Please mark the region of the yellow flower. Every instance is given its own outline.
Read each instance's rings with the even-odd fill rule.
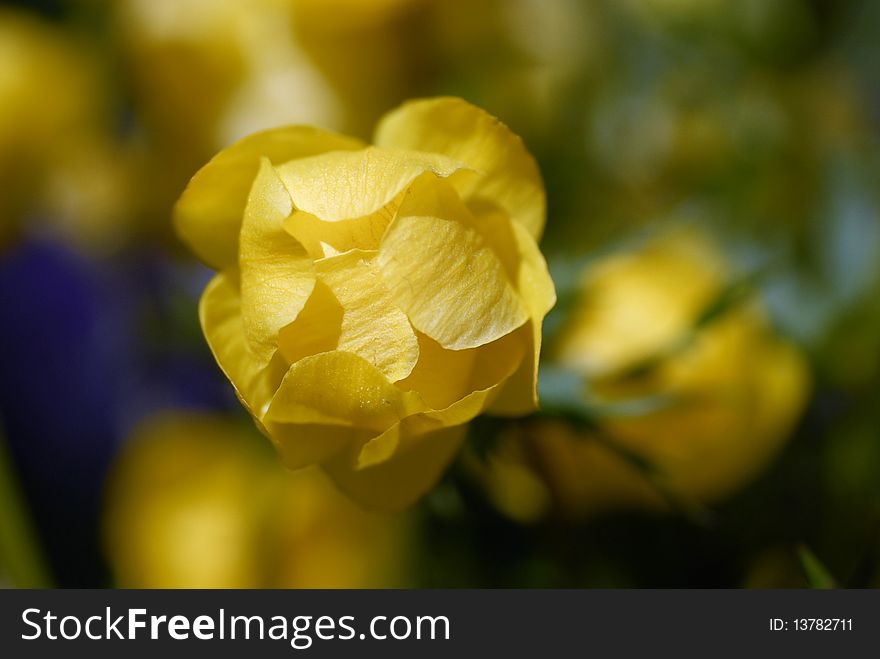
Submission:
[[[135,101],[140,140],[135,144],[142,178],[150,178],[149,193],[139,198],[139,212],[147,221],[167,215],[167,210],[196,169],[221,148],[253,132],[280,125],[318,123],[327,128],[368,135],[378,116],[423,85],[431,50],[420,34],[426,30],[425,0],[121,0],[113,5],[114,34],[125,63]],[[144,228],[167,229],[154,223]]]
[[[289,26],[292,11],[288,0],[122,0],[113,6],[114,30],[135,97],[137,117],[146,138],[139,145],[143,176],[152,180],[148,192],[140,202],[147,217],[167,217],[167,211],[193,172],[220,148],[252,132],[285,123],[309,123],[319,118],[333,125],[341,121],[337,98],[297,43]]]
[[[717,299],[729,278],[726,266],[712,244],[694,232],[675,232],[650,242],[640,250],[603,259],[585,272],[579,302],[554,347],[553,359],[582,376],[592,401],[608,408],[653,399],[660,408],[606,419],[602,426],[603,440],[559,422],[535,424],[525,436],[505,443],[490,462],[487,490],[502,510],[519,519],[534,519],[548,510],[554,500],[568,514],[584,514],[616,507],[664,507],[661,489],[606,442],[610,442],[656,466],[663,488],[693,501],[708,503],[724,498],[755,477],[780,449],[805,403],[809,378],[800,352],[772,334],[755,302],[740,303],[694,331],[696,319]],[[510,482],[524,483],[538,494],[523,497],[510,491]]]
[[[88,243],[105,240],[108,234],[117,234],[124,182],[114,146],[103,124],[109,123],[108,98],[100,83],[95,59],[78,43],[58,28],[24,12],[4,9],[0,13],[0,177],[0,245],[21,226],[23,218],[50,217],[54,228],[68,229],[72,237]]]
[[[150,419],[137,430],[115,466],[109,485],[105,523],[106,546],[117,586],[141,588],[253,587],[342,588],[405,586],[409,537],[407,520],[365,512],[340,495],[318,470],[286,471],[254,442],[247,429],[222,416],[176,413]]]
[[[320,463],[342,490],[369,506],[400,509],[430,489],[460,444],[464,424],[482,412],[519,415],[534,409],[541,320],[555,301],[554,289],[537,245],[545,215],[544,188],[536,165],[520,140],[496,119],[459,99],[440,98],[410,102],[387,115],[378,126],[374,146],[313,128],[287,127],[255,134],[221,152],[195,175],[175,207],[178,233],[206,263],[221,271],[206,288],[199,307],[203,330],[217,360],[247,408],[291,468]]]
[[[341,108],[339,127],[330,124],[322,117],[322,125],[359,136],[369,135],[377,119],[402,100],[435,87],[438,76],[449,76],[449,65],[438,31],[439,14],[450,4],[450,0],[284,0],[290,5],[292,31],[298,43],[332,90]],[[471,11],[465,19],[457,23],[459,31],[465,22],[472,23],[484,2],[468,1]]]
[[[281,123],[335,118],[339,111],[332,92],[299,46],[290,30],[293,8],[291,0],[124,0],[115,7],[115,18],[122,49],[132,71],[133,85],[149,128],[160,147],[188,146],[187,153],[216,149],[251,132]]]

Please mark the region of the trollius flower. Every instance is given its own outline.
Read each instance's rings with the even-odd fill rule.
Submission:
[[[347,494],[369,506],[400,509],[431,488],[461,443],[464,424],[480,413],[523,414],[534,409],[541,320],[556,300],[553,286],[537,244],[545,218],[545,196],[538,168],[518,137],[493,117],[457,98],[411,101],[387,115],[378,126],[373,145],[313,128],[294,126],[254,134],[222,151],[196,174],[175,207],[178,232],[200,258],[219,271],[203,293],[200,308],[202,326],[213,353],[242,402],[291,468],[319,463]]]
[[[550,360],[582,379],[584,400],[607,410],[599,429],[585,430],[561,421],[539,421],[520,437],[501,443],[489,460],[490,468],[483,473],[487,492],[499,509],[515,519],[531,521],[550,511],[577,518],[626,508],[669,509],[668,493],[694,503],[712,505],[727,498],[755,479],[782,450],[805,406],[810,390],[810,373],[799,348],[775,332],[757,298],[745,294],[738,302],[720,303],[735,273],[716,244],[707,236],[691,228],[680,228],[655,236],[637,248],[597,259],[584,270],[576,302],[551,347]],[[652,466],[653,475],[625,456],[630,455]]]

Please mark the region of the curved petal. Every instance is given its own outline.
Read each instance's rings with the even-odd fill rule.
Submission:
[[[408,376],[417,362],[419,354],[418,341],[407,317],[393,302],[369,253],[355,250],[320,260],[315,264],[319,277],[333,293],[343,309],[338,349],[358,355],[372,364],[392,383]]]
[[[370,251],[377,250],[382,238],[396,211],[396,205],[392,202],[376,212],[364,217],[334,222],[326,222],[306,212],[296,211],[285,221],[285,230],[304,246],[312,258],[319,259],[355,249]]]
[[[518,223],[512,221],[504,214],[497,211],[491,211],[474,215],[474,225],[492,246],[529,311],[530,317],[538,319],[543,318],[556,302],[555,288],[544,258],[537,244],[527,230]]]
[[[406,451],[396,455],[390,460],[369,468],[355,469],[351,455],[344,450],[322,465],[324,469],[340,490],[366,507],[384,510],[399,511],[410,505],[434,486],[462,443],[466,432],[466,426],[448,427],[419,437]]]
[[[361,149],[364,145],[360,140],[305,126],[287,126],[253,134],[222,150],[193,176],[174,208],[174,221],[178,234],[200,259],[217,271],[237,262],[239,230],[250,188],[262,157],[266,157],[274,164],[329,151]]]
[[[425,409],[423,402],[415,392],[404,392],[389,382],[376,367],[355,354],[339,351],[333,351],[305,357],[289,368],[272,400],[264,419],[264,423],[318,424],[356,427],[382,432],[404,417]]]
[[[268,434],[284,465],[291,470],[322,463],[337,454],[347,445],[364,441],[369,438],[371,432],[344,426],[313,424],[286,424],[270,422],[267,426]]]
[[[527,311],[511,283],[504,266],[493,248],[475,228],[473,218],[452,190],[435,179],[421,177],[410,189],[401,204],[398,215],[388,228],[380,246],[377,261],[383,278],[395,303],[405,312],[413,326],[448,349],[463,350],[489,343],[513,331],[528,319]]]
[[[442,97],[408,102],[386,115],[381,121],[376,132],[374,142],[380,147],[396,147],[443,154],[462,162],[481,175],[468,180],[462,180],[459,188],[466,199],[489,203],[502,209],[512,218],[524,226],[536,240],[540,238],[544,225],[546,212],[544,187],[537,165],[520,138],[501,122],[484,111],[458,98]]]
[[[310,297],[294,321],[281,329],[278,335],[278,349],[290,365],[305,357],[324,352],[335,350],[339,344],[344,313],[342,306],[329,288],[321,280],[317,280]]]
[[[258,422],[262,416],[283,377],[287,367],[283,360],[274,359],[267,365],[260,365],[246,343],[241,315],[239,291],[233,275],[227,272],[216,275],[209,283],[202,295],[199,306],[200,323],[209,346],[219,366],[231,383],[239,399]]]
[[[369,147],[356,151],[337,151],[291,161],[278,168],[279,176],[288,190],[296,208],[326,222],[335,222],[367,216],[378,211],[390,202],[421,174],[431,172],[441,177],[448,177],[465,168],[460,162],[441,155],[404,150]]]
[[[501,386],[496,399],[486,408],[489,414],[501,416],[522,416],[535,411],[538,407],[537,384],[542,332],[541,321],[530,319],[527,325],[527,358],[522,360],[517,371]]]
[[[426,403],[435,409],[442,409],[454,403],[468,393],[467,388],[472,376],[476,355],[483,347],[464,350],[448,350],[432,339],[421,332],[416,332],[419,345],[419,355],[417,363],[409,375],[395,384],[402,389],[417,391]]]
[[[241,307],[244,331],[253,353],[261,364],[267,364],[277,350],[279,331],[295,319],[309,298],[315,285],[315,274],[312,260],[301,245],[283,229],[284,221],[291,211],[290,197],[268,160],[263,158],[244,212],[240,241]]]
[[[360,469],[380,463],[392,458],[398,452],[405,449],[408,443],[419,440],[420,435],[442,428],[465,424],[483,412],[495,399],[501,386],[517,369],[526,350],[521,330],[493,343],[475,350],[469,381],[465,387],[469,393],[442,409],[436,409],[411,415],[382,434],[367,441],[361,448],[356,460],[356,468]]]
[[[513,224],[514,236],[519,258],[519,268],[516,281],[517,288],[534,320],[539,321],[552,309],[557,300],[555,287],[543,255],[534,239],[523,227],[517,224]]]
[[[530,413],[538,407],[537,387],[538,369],[541,347],[543,318],[556,302],[555,288],[543,256],[534,240],[522,227],[513,222],[513,236],[519,264],[516,280],[517,289],[529,311],[531,319],[528,325],[529,339],[528,358],[524,359],[519,368],[502,387],[497,398],[489,408],[490,413],[505,416],[518,416]]]
[[[420,349],[419,360],[411,375],[395,384],[400,388],[416,391],[433,410],[444,410],[471,393],[488,388],[503,381],[514,373],[519,366],[526,352],[527,336],[526,328],[522,328],[492,343],[472,349],[462,350],[447,350],[429,337],[418,333]]]

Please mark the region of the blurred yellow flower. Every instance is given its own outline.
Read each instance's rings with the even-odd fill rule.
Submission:
[[[286,0],[291,12],[290,24],[296,42],[321,74],[340,105],[340,128],[359,136],[368,135],[379,116],[405,99],[430,87],[429,80],[436,72],[436,45],[432,39],[432,8],[448,0]],[[322,119],[322,125],[336,128]]]
[[[177,140],[179,145],[212,153],[219,148],[252,132],[282,123],[324,121],[336,125],[338,110],[333,94],[293,38],[289,28],[292,6],[290,0],[126,0],[118,5],[116,18],[121,46],[132,68],[134,88],[153,137],[168,147]]]
[[[541,320],[555,301],[555,292],[537,243],[545,219],[544,188],[536,165],[519,138],[493,117],[459,99],[441,98],[409,102],[386,116],[377,128],[374,146],[313,128],[287,127],[255,134],[224,150],[197,173],[175,207],[178,233],[206,263],[221,271],[206,288],[199,307],[202,327],[216,358],[244,404],[291,468],[320,463],[344,491],[369,506],[396,508],[406,506],[430,488],[458,448],[465,423],[484,411],[516,415],[534,410]]]
[[[365,512],[341,496],[318,470],[287,471],[250,436],[249,430],[222,416],[177,412],[153,418],[137,429],[114,468],[109,484],[105,522],[106,547],[117,586],[140,588],[261,587],[334,588],[391,587],[405,585],[409,536],[407,520]]]
[[[149,193],[140,201],[147,219],[167,218],[168,210],[193,172],[218,149],[254,131],[286,123],[310,123],[320,120],[334,127],[341,122],[337,98],[294,40],[290,27],[291,9],[288,0],[125,0],[114,5],[114,32],[129,75],[141,132],[139,147],[142,168],[150,179]]]
[[[68,236],[85,243],[104,242],[118,237],[121,225],[120,216],[124,201],[125,175],[117,160],[118,154],[106,129],[109,124],[109,104],[106,91],[102,86],[96,61],[81,44],[58,28],[26,13],[0,9],[0,185],[0,244],[17,230],[25,219],[48,218]]]
[[[501,509],[517,519],[535,519],[555,504],[566,513],[575,515],[622,507],[666,507],[660,489],[623,455],[638,456],[654,466],[668,491],[703,504],[724,498],[752,479],[780,449],[805,403],[809,378],[803,358],[793,346],[773,335],[754,301],[737,303],[703,326],[695,327],[696,320],[722,293],[729,278],[727,267],[711,242],[692,231],[678,231],[655,239],[637,250],[603,259],[585,271],[578,303],[553,347],[552,359],[583,377],[590,402],[613,409],[615,405],[655,400],[659,408],[603,419],[600,438],[558,422],[534,423],[522,437],[504,443],[491,459],[486,488]],[[525,500],[510,491],[509,482],[527,482],[527,490],[537,492]]]
[[[163,218],[193,172],[219,149],[251,133],[284,124],[316,124],[366,135],[381,114],[410,95],[423,76],[425,40],[418,35],[418,8],[425,0],[124,0],[114,5],[114,36],[126,66],[136,106],[143,173],[151,179],[150,191],[141,202],[146,219]]]
[[[472,90],[473,100],[489,110],[503,115],[507,123],[525,137],[533,147],[547,143],[571,124],[565,113],[572,111],[571,89],[584,84],[584,79],[609,68],[607,39],[612,36],[600,5],[576,0],[435,0],[429,6],[435,53],[430,54],[436,65],[461,88]]]

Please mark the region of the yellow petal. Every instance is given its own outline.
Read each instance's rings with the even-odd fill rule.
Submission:
[[[693,229],[677,228],[651,239],[639,248],[601,259],[583,273],[577,301],[555,344],[554,356],[568,367],[592,378],[611,377],[670,349],[691,329],[694,321],[730,279],[729,269],[717,246]]]
[[[369,438],[371,432],[344,426],[313,424],[288,424],[268,422],[267,429],[272,442],[276,448],[283,463],[288,469],[298,469],[311,465],[320,464],[337,453],[347,445],[364,441]]]
[[[538,368],[541,346],[541,320],[530,320],[525,328],[527,339],[526,358],[522,360],[516,372],[501,386],[496,398],[487,408],[488,413],[500,416],[520,416],[528,414],[537,409],[538,405],[537,388]]]
[[[477,352],[469,382],[467,388],[471,391],[483,390],[502,382],[512,375],[521,363],[526,352],[528,332],[527,328],[523,327],[499,340],[480,347]]]
[[[543,318],[556,302],[555,288],[549,274],[544,258],[531,236],[519,225],[513,224],[514,234],[519,264],[517,276],[517,289],[530,312],[528,347],[529,356],[521,364],[519,369],[503,386],[497,398],[489,408],[490,413],[505,416],[517,416],[530,413],[538,407],[537,387],[538,369],[541,347]]]
[[[279,331],[294,320],[311,294],[315,281],[313,262],[299,243],[283,229],[284,221],[291,211],[290,197],[267,159],[263,159],[245,209],[240,242],[241,306],[245,334],[253,353],[261,364],[267,364],[277,349]]]
[[[424,334],[417,333],[420,348],[419,361],[410,376],[398,382],[397,386],[403,389],[416,391],[433,410],[441,410],[447,408],[471,393],[497,384],[511,375],[518,367],[525,353],[526,341],[525,327],[520,329],[496,341],[474,349],[458,350],[448,350]]]
[[[519,268],[516,281],[516,287],[526,304],[533,319],[537,322],[545,316],[556,303],[556,295],[554,283],[549,273],[545,259],[534,239],[523,227],[517,224],[513,224],[514,236],[519,258]],[[540,349],[540,342],[536,347]]]
[[[435,98],[408,102],[384,117],[378,126],[374,141],[378,146],[410,149],[446,155],[475,170],[481,176],[461,180],[459,187],[466,199],[490,204],[502,209],[512,218],[523,225],[536,240],[540,238],[545,220],[545,196],[543,183],[537,165],[520,138],[501,122],[482,110],[458,98]]]
[[[522,225],[511,220],[504,212],[491,208],[478,208],[475,212],[464,205],[456,193],[452,182],[438,179],[430,174],[422,174],[412,185],[401,198],[398,210],[399,215],[431,215],[445,213],[444,217],[457,219],[478,232],[491,247],[504,267],[506,274],[526,303],[533,318],[541,318],[552,308],[556,301],[555,288],[544,258],[536,242]]]
[[[241,315],[240,297],[233,273],[227,272],[216,275],[209,283],[202,295],[199,307],[201,325],[210,348],[218,364],[231,383],[239,399],[258,422],[282,379],[287,368],[281,359],[274,359],[266,366],[259,363],[246,343]]]
[[[500,387],[517,369],[522,360],[525,350],[524,331],[522,329],[491,344],[469,351],[472,355],[468,377],[462,388],[467,393],[446,407],[419,413],[407,417],[384,433],[371,439],[362,446],[356,458],[356,468],[360,469],[371,466],[392,458],[401,450],[405,450],[409,443],[420,440],[421,435],[441,428],[465,424],[483,412],[496,397]],[[445,373],[445,369],[434,373]]]
[[[317,259],[356,249],[368,251],[377,250],[385,231],[396,211],[396,206],[393,201],[375,213],[359,218],[334,222],[325,222],[306,212],[296,211],[285,221],[285,229],[304,246],[312,258]]]
[[[514,285],[527,307],[532,318],[539,319],[543,318],[556,302],[555,288],[544,258],[536,242],[522,225],[511,221],[505,214],[495,211],[489,211],[474,215],[474,225],[495,251]]]
[[[326,222],[336,222],[366,216],[378,211],[388,204],[416,178],[424,172],[432,172],[438,176],[447,177],[463,169],[462,164],[446,156],[395,149],[383,149],[370,147],[357,151],[338,151],[291,161],[278,168],[279,175],[287,188],[296,208]]]
[[[465,350],[448,350],[426,335],[417,332],[419,347],[419,358],[413,370],[408,377],[397,382],[397,386],[405,390],[413,390],[418,392],[426,403],[436,409],[441,409],[452,404],[464,396],[473,371],[473,366],[477,353],[483,347]]]
[[[384,510],[400,510],[410,505],[433,487],[455,454],[464,438],[466,430],[465,425],[451,428],[444,428],[422,436],[405,451],[391,459],[375,466],[358,470],[354,468],[352,458],[345,450],[322,466],[341,491],[367,507]]]
[[[388,381],[376,367],[360,357],[349,352],[333,351],[306,357],[290,367],[271,403],[265,418],[266,423],[318,424],[350,426],[382,432],[402,418],[426,408],[417,394],[400,390]]]
[[[495,251],[473,226],[474,219],[455,195],[444,193],[442,182],[422,177],[414,184],[401,204],[397,217],[389,227],[380,247],[377,262],[394,301],[407,315],[415,328],[434,339],[445,348],[458,350],[477,347],[495,340],[513,331],[527,320],[528,314]],[[409,213],[432,213],[415,215]]]
[[[274,165],[296,158],[306,157],[332,150],[347,150],[363,148],[363,143],[356,139],[304,126],[286,126],[253,134],[224,149],[196,173],[179,199],[174,210],[174,221],[179,235],[202,261],[218,270],[237,262],[239,229],[253,179],[257,172],[261,157],[267,157]]]
[[[393,302],[369,253],[355,250],[317,261],[315,265],[320,278],[332,292],[343,308],[338,349],[356,354],[371,363],[390,381],[394,382],[409,375],[418,359],[419,351],[418,341],[406,316]]]
[[[278,338],[278,347],[288,363],[292,364],[307,356],[335,350],[339,344],[344,311],[340,303],[326,284],[318,280],[308,300],[294,322],[280,330]]]

